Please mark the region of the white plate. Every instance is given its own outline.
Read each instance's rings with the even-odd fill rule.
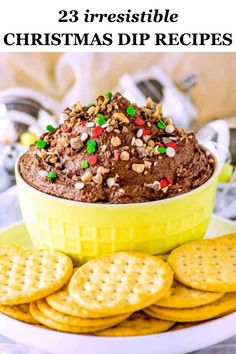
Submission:
[[[182,354],[201,349],[224,340],[236,334],[236,313],[235,313],[192,327],[185,329],[158,334],[135,337],[131,337],[111,338],[63,333],[37,327],[20,322],[1,314],[0,317],[0,333],[16,341],[51,353],[64,354],[80,353],[83,354],[143,354],[147,352],[150,354]],[[16,234],[20,244],[25,244],[29,243],[29,237],[23,224],[17,224],[0,233],[0,237],[1,243],[15,243]],[[225,219],[213,216],[207,235],[210,237],[224,234],[232,232],[236,232],[236,224]]]

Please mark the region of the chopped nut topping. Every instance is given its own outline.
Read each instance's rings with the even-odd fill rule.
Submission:
[[[87,111],[89,115],[93,115],[95,111],[95,106],[91,106],[88,110],[89,111]]]
[[[120,159],[124,161],[128,161],[130,157],[129,153],[127,151],[123,151],[120,156]]]
[[[145,106],[148,107],[153,105],[153,101],[149,96],[145,103]]]
[[[108,146],[104,144],[104,145],[101,146],[101,151],[104,152],[105,152]]]
[[[115,147],[117,147],[121,145],[121,139],[119,137],[115,136],[116,137],[112,137],[111,140],[111,144]]]
[[[152,165],[152,163],[150,161],[146,161],[145,159],[144,163],[146,168],[150,169]]]
[[[122,133],[126,134],[130,132],[129,131],[127,127],[123,126],[122,131]]]
[[[118,186],[117,182],[116,184],[116,179],[114,178],[108,178],[106,182],[108,187],[111,188],[114,186]]]
[[[57,141],[57,144],[58,146],[67,147],[69,146],[69,140],[65,138],[61,137],[63,138],[59,138]]]
[[[97,106],[96,105],[94,113],[95,117],[99,112],[100,108],[101,107]]]
[[[113,118],[125,124],[129,124],[129,119],[124,115],[126,114],[120,113],[114,113],[113,116]]]
[[[82,149],[83,145],[83,143],[82,143],[80,138],[78,137],[74,138],[71,138],[70,140],[70,144],[72,148],[78,150]]]
[[[148,146],[153,148],[155,146],[155,142],[153,140],[149,140],[147,143]]]
[[[86,183],[87,182],[88,182],[92,179],[93,175],[90,171],[86,171],[81,177],[82,182]]]
[[[110,169],[108,169],[102,166],[99,166],[97,170],[97,173],[102,175],[106,174],[110,172]]]
[[[103,178],[101,174],[97,173],[92,179],[96,184],[102,184],[103,180]]]
[[[136,172],[137,173],[141,173],[143,172],[145,168],[145,164],[132,164],[132,170]]]
[[[139,147],[142,147],[143,145],[143,141],[140,139],[136,139],[135,141],[135,145]]]
[[[50,163],[54,164],[58,161],[58,157],[53,157],[49,160],[50,162]]]

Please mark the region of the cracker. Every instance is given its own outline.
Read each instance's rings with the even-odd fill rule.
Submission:
[[[214,238],[216,239],[197,240],[181,246],[173,251],[168,258],[168,262],[172,268],[175,274],[175,277],[182,283],[190,287],[205,291],[220,292],[232,292],[236,291],[236,239],[226,238]]]
[[[0,257],[8,256],[13,255],[13,256],[18,252],[24,250],[24,248],[18,245],[1,244],[0,247]]]
[[[199,324],[201,324],[201,322],[188,322],[184,323],[184,322],[182,323],[176,323],[170,330],[172,331],[184,329],[196,326]]]
[[[162,299],[154,304],[161,307],[176,308],[192,308],[210,303],[215,301],[221,298],[225,293],[220,293],[204,292],[200,290],[190,288],[178,282],[179,281],[174,281],[171,290],[171,294],[168,298]]]
[[[125,336],[134,336],[151,334],[160,333],[165,331],[172,327],[175,323],[174,322],[155,319],[141,312],[139,312],[134,314],[129,318],[123,322],[114,327],[110,328],[94,333],[95,335],[100,336],[112,336],[116,337]]]
[[[37,306],[36,302],[32,302],[30,305],[30,312],[34,319],[40,323],[48,328],[63,332],[76,333],[90,333],[104,329],[108,328],[111,325],[106,325],[94,327],[76,326],[68,325],[58,322],[53,319],[46,316],[41,312]]]
[[[58,311],[67,315],[75,316],[85,318],[97,318],[108,317],[109,315],[103,313],[99,313],[94,311],[85,309],[76,303],[70,295],[68,291],[68,287],[67,286],[58,291],[46,297],[46,300],[49,306],[54,309]]]
[[[112,315],[136,311],[150,305],[165,296],[171,286],[173,279],[173,274],[168,264],[157,257],[142,253],[134,252],[121,252],[98,259],[91,260],[79,268],[72,277],[68,289],[70,294],[79,305],[89,310],[108,314]]]
[[[167,261],[167,260],[169,256],[169,254],[164,254],[160,255],[155,255],[165,261]]]
[[[229,233],[231,234],[227,234],[217,237],[219,239],[225,239],[232,240],[236,240],[236,233]]]
[[[60,252],[47,250],[40,250],[32,249],[30,250],[26,250],[18,251],[14,254],[0,258],[0,303],[3,305],[16,305],[30,302],[48,295],[62,287],[70,278],[73,270],[73,265],[71,259],[67,256]]]
[[[181,309],[167,308],[159,307],[154,305],[142,310],[146,313],[152,317],[165,320],[179,322],[189,322],[202,321],[214,318],[219,317],[225,314],[230,313],[236,310],[236,293],[228,293],[218,300],[213,303],[189,309]]]
[[[66,315],[55,310],[49,306],[45,300],[46,299],[41,299],[36,302],[39,310],[42,313],[46,316],[58,322],[66,325],[82,327],[99,327],[105,325],[112,326],[123,321],[128,318],[131,314],[132,313],[103,318],[98,318],[92,319]]]
[[[4,314],[17,320],[32,324],[34,324],[38,323],[32,316],[29,311],[29,304],[20,304],[22,305],[12,306],[8,306],[0,305],[0,312]]]

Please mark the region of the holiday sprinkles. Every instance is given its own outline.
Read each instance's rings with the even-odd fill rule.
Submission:
[[[149,98],[143,108],[129,101],[119,93],[108,92],[97,98],[96,103],[91,102],[84,107],[79,101],[70,108],[66,108],[60,117],[61,124],[56,128],[50,125],[46,125],[46,131],[30,149],[21,157],[20,170],[23,178],[30,184],[43,192],[67,199],[87,202],[108,203],[130,203],[143,202],[167,198],[190,191],[203,183],[211,176],[214,166],[214,160],[211,156],[207,156],[196,140],[193,132],[187,133],[183,130],[176,127],[170,118],[164,115],[161,104],[156,104]]]

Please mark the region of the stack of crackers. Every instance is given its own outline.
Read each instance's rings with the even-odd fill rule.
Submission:
[[[228,314],[236,310],[236,234],[211,239],[194,241],[176,248],[167,256],[154,256],[138,252],[120,252],[97,259],[91,260],[78,268],[74,268],[72,261],[68,256],[58,251],[29,249],[24,249],[18,246],[0,245],[0,312],[6,315],[30,324],[38,325],[64,332],[77,333],[90,333],[101,336],[123,336],[140,335],[164,332],[170,329],[179,329]]]

